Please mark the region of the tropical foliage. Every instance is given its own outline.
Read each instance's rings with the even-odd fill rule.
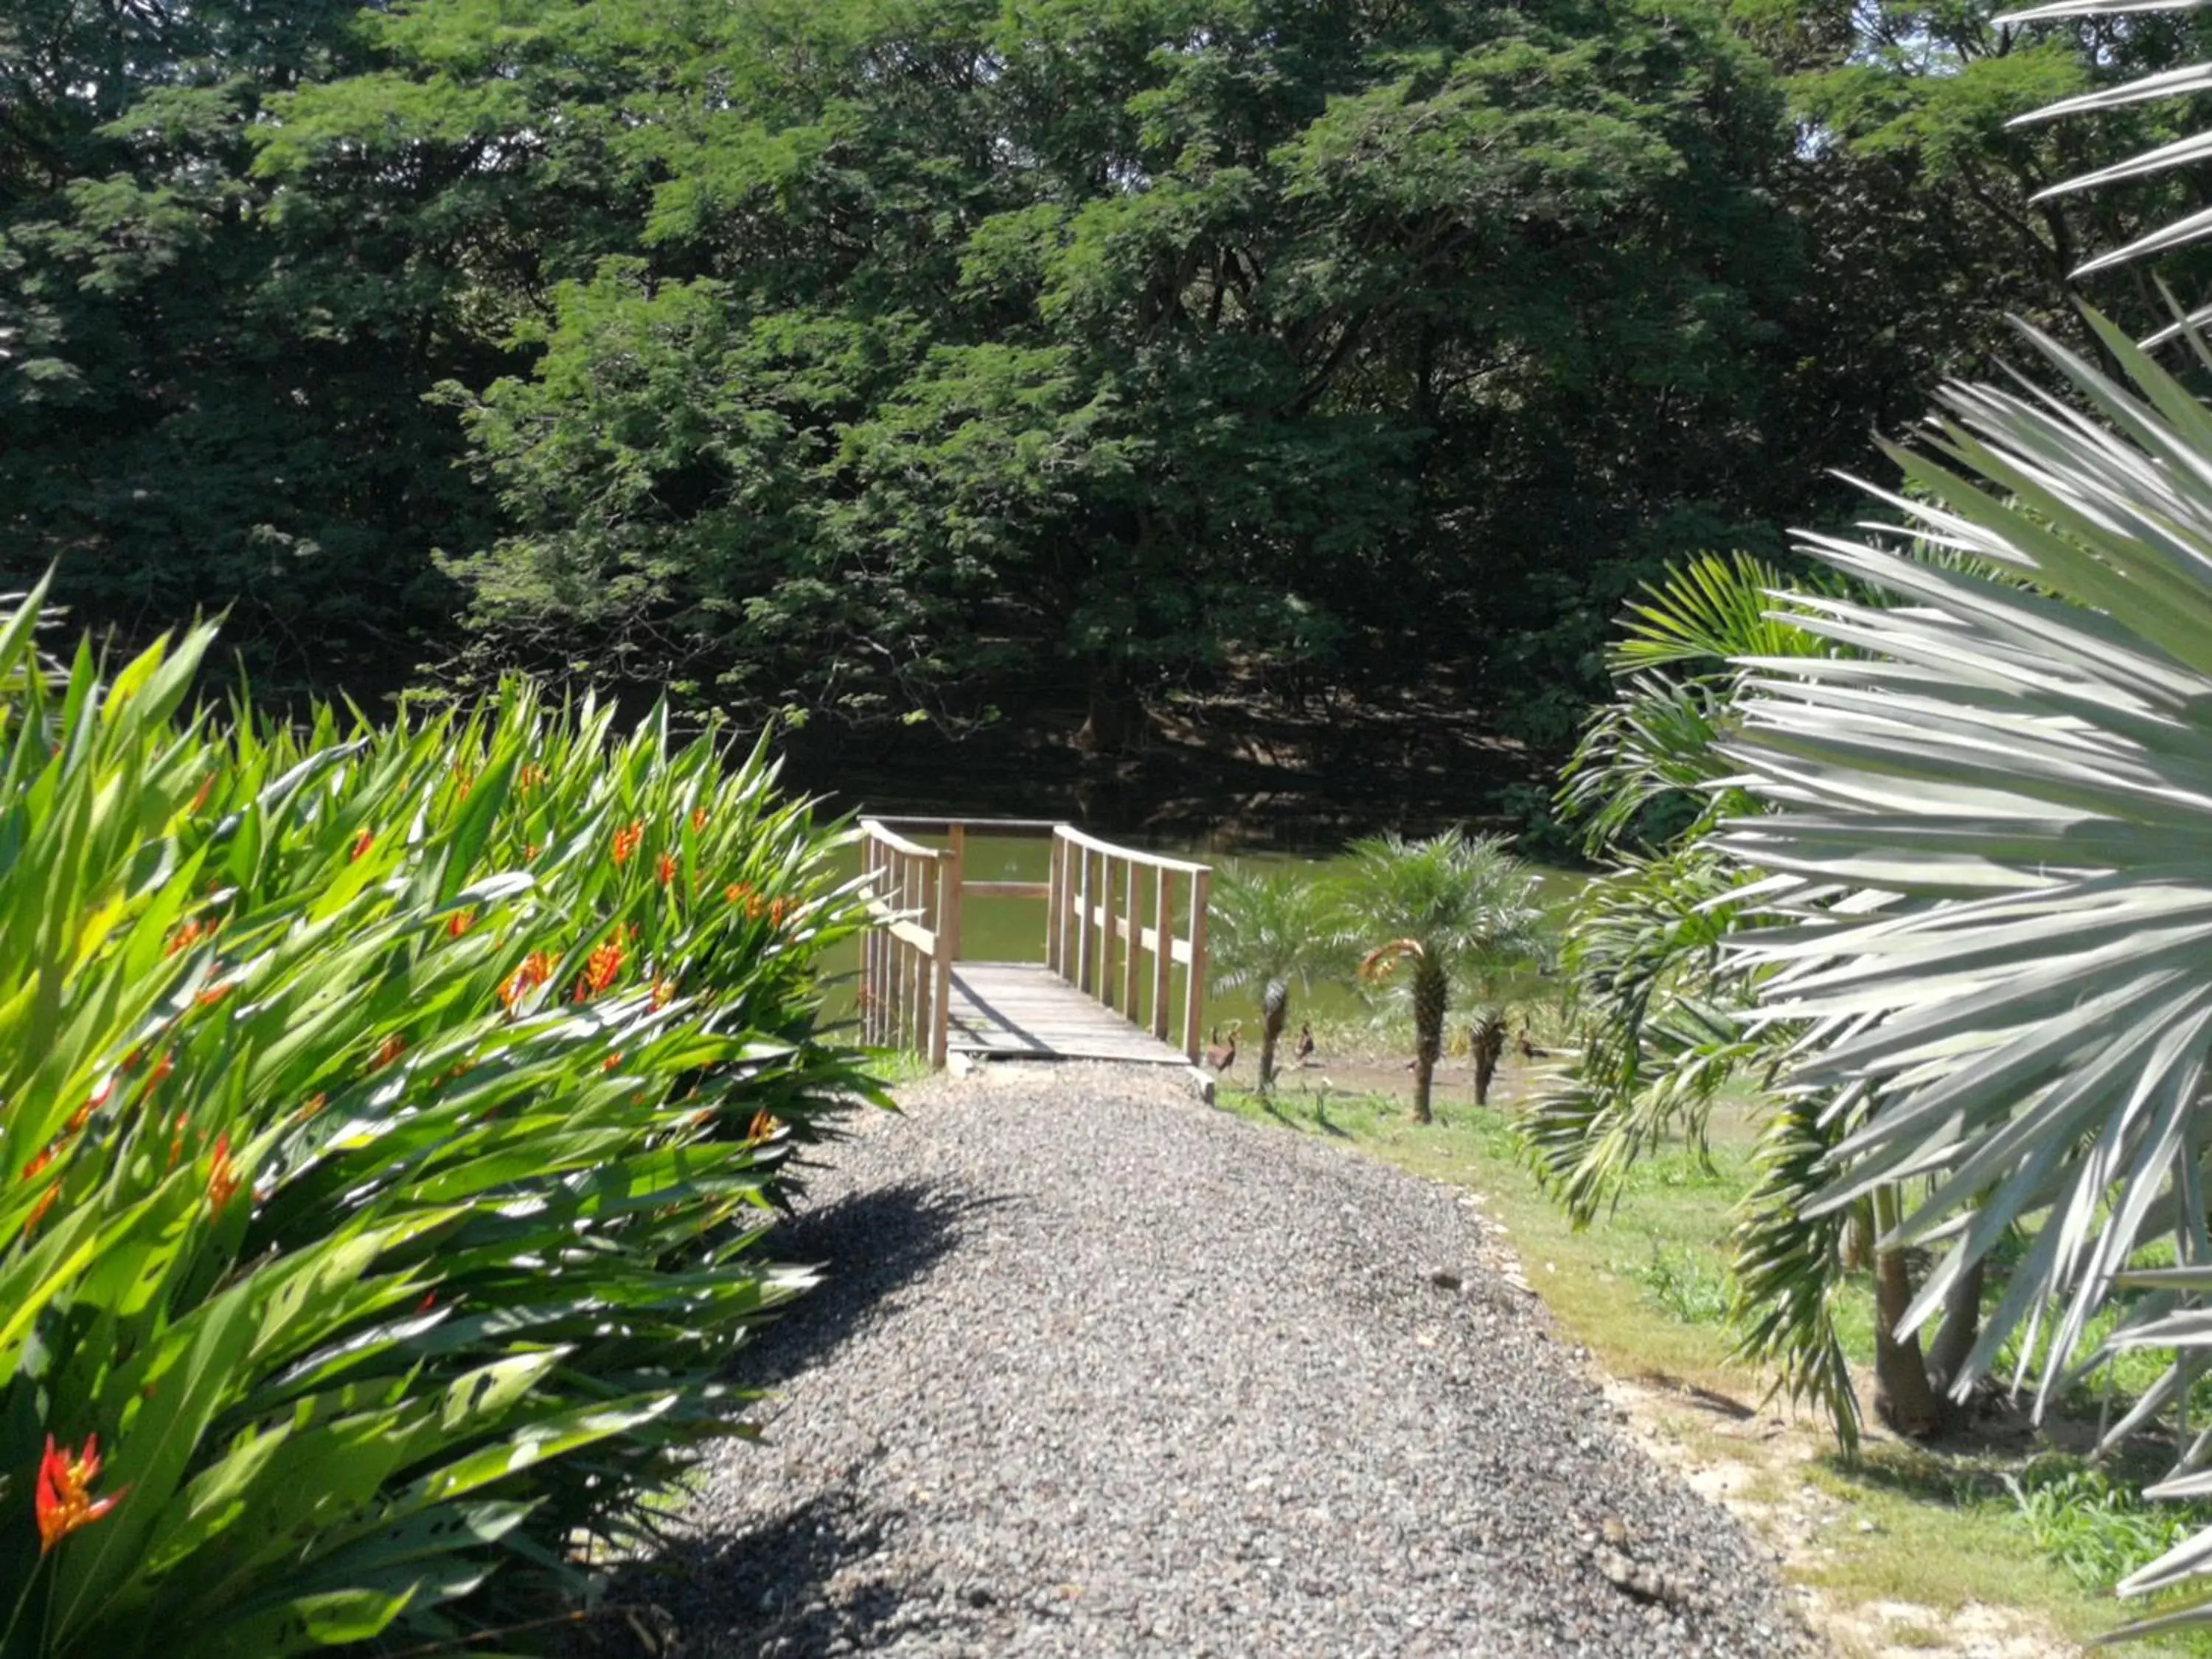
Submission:
[[[1504,1016],[1494,1000],[1504,976],[1537,956],[1542,942],[1535,877],[1499,837],[1468,836],[1456,828],[1419,841],[1392,833],[1353,842],[1342,898],[1351,937],[1365,948],[1358,972],[1369,984],[1401,988],[1410,1007],[1414,1040],[1413,1116],[1419,1123],[1431,1121],[1431,1090],[1455,982],[1493,1000],[1478,1006],[1478,1068],[1482,1042],[1491,1043],[1492,1063],[1504,1042]]]
[[[1954,387],[1928,453],[1897,452],[1912,493],[1893,502],[1923,533],[1966,556],[1961,568],[1936,568],[1872,543],[1815,538],[1808,550],[1893,602],[1820,601],[1802,625],[1865,654],[1763,665],[1740,706],[1744,733],[1729,749],[1773,811],[1724,837],[1731,855],[1775,873],[1768,901],[1797,920],[1746,941],[1745,959],[1762,970],[1765,1012],[1808,1031],[1791,1072],[1799,1087],[1829,1091],[1835,1139],[1813,1212],[1833,1212],[1883,1188],[1909,1194],[1887,1237],[1941,1251],[1902,1323],[1919,1324],[2021,1227],[2032,1239],[1961,1368],[1960,1387],[1989,1370],[2011,1343],[2045,1403],[2064,1379],[2128,1346],[2175,1346],[2176,1363],[2114,1431],[2183,1401],[2204,1361],[2189,1296],[2212,1281],[2202,1182],[2203,1065],[2212,1021],[2203,959],[2212,883],[2200,851],[2209,822],[2200,775],[2211,758],[2212,415],[2180,381],[2100,323],[2104,348],[2128,373],[2123,383],[2044,336],[2031,340],[2097,419],[2018,391]],[[2161,1291],[2083,1361],[2088,1323],[2119,1285],[2140,1281]],[[2155,1243],[2180,1264],[2138,1281],[2131,1271]],[[2210,1538],[2180,1553],[2179,1571],[2212,1556]],[[2184,1474],[2169,1489],[2196,1491],[2204,1478]],[[2174,1577],[2172,1558],[2140,1582]]]
[[[2041,185],[2172,137],[2177,106],[2133,104],[2101,122],[2011,129],[2010,116],[2187,61],[2187,18],[1994,27],[1984,3],[1540,0],[1511,8],[1308,0],[667,0],[197,1],[188,8],[16,0],[0,10],[0,559],[22,580],[53,562],[78,614],[141,639],[198,606],[223,607],[263,688],[387,691],[431,661],[460,679],[514,659],[579,677],[675,686],[685,701],[965,726],[1001,709],[1131,742],[1146,702],[1228,677],[1375,691],[1462,682],[1520,736],[1571,741],[1614,605],[1672,556],[1717,544],[1780,549],[1782,528],[1843,510],[1829,469],[1863,462],[1869,430],[1910,418],[1935,377],[1985,358],[2008,310],[2065,330],[2078,288],[2147,328],[2156,301],[2123,276],[2070,279],[2078,249],[2128,240],[2182,199],[2171,176],[2038,202]]]
[[[745,1431],[726,1368],[754,1324],[807,1281],[758,1257],[785,1152],[870,1086],[814,1028],[813,957],[856,920],[804,807],[781,800],[762,757],[730,757],[713,735],[679,744],[659,716],[619,737],[606,709],[548,708],[518,684],[477,713],[377,730],[320,712],[300,732],[184,710],[210,632],[161,643],[109,674],[88,647],[51,678],[33,655],[33,605],[0,628],[0,1651],[9,1658],[283,1654],[375,1638],[425,1651],[499,1628],[501,1650],[528,1650],[584,1589],[605,1542],[632,1535],[702,1441]]]
[[[1209,909],[1209,972],[1216,990],[1259,992],[1261,1039],[1257,1064],[1258,1086],[1263,1092],[1273,1086],[1279,1047],[1290,1015],[1293,985],[1303,992],[1317,977],[1342,964],[1347,957],[1335,896],[1328,886],[1292,872],[1231,869],[1224,869],[1213,887]]]

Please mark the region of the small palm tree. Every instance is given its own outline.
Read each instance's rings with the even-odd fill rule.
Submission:
[[[1536,952],[1541,914],[1534,898],[1535,878],[1499,837],[1471,837],[1455,828],[1425,840],[1408,841],[1394,833],[1355,842],[1343,898],[1358,939],[1381,940],[1368,950],[1360,964],[1360,977],[1376,983],[1405,968],[1415,1031],[1413,1119],[1423,1124],[1433,1120],[1431,1103],[1434,1069],[1441,1053],[1452,984],[1529,957]]]
[[[1338,915],[1325,884],[1297,871],[1256,872],[1231,869],[1224,871],[1210,904],[1209,932],[1211,981],[1218,991],[1257,987],[1261,994],[1261,1035],[1259,1059],[1259,1087],[1263,1093],[1273,1085],[1278,1044],[1287,1023],[1293,981],[1303,993],[1315,978],[1341,966],[1346,955]]]

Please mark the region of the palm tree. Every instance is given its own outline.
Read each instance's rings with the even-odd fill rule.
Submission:
[[[1371,982],[1390,979],[1404,966],[1415,1032],[1413,1120],[1425,1124],[1432,1121],[1431,1090],[1454,981],[1482,968],[1526,960],[1536,953],[1542,914],[1535,901],[1536,878],[1499,837],[1468,837],[1456,828],[1425,840],[1408,841],[1394,833],[1355,842],[1343,898],[1358,939],[1376,939],[1361,960],[1360,976]]]
[[[1759,665],[1736,707],[1741,732],[1723,747],[1768,811],[1724,831],[1718,849],[1769,876],[1765,901],[1796,921],[1742,938],[1738,959],[1758,975],[1764,1015],[1802,1032],[1790,1082],[1836,1101],[1801,1212],[1834,1218],[1887,1191],[1881,1245],[1941,1249],[1896,1324],[1907,1333],[1956,1301],[2002,1239],[2023,1228],[2032,1243],[1949,1382],[1961,1395],[2014,1338],[2039,1364],[2038,1407],[2079,1370],[2086,1331],[2118,1287],[2154,1288],[2086,1361],[2091,1369],[2127,1347],[2174,1347],[2176,1363],[2112,1432],[2126,1434],[2178,1400],[2212,1359],[2212,1218],[2204,1180],[2212,1127],[2212,411],[2116,329],[2089,319],[2126,385],[2043,335],[2027,337],[2081,407],[2015,388],[1952,386],[1929,454],[1893,450],[1909,483],[1889,503],[1960,556],[1947,568],[1867,542],[1813,537],[1805,550],[1889,602],[1826,601],[1800,625],[1857,653]],[[2122,1587],[2152,1589],[2208,1569],[2212,1535],[2199,1535]],[[2130,1266],[2151,1245],[2172,1248],[2179,1266],[2147,1273]],[[2201,1474],[2164,1489],[2185,1493],[2207,1483]]]
[[[1341,966],[1346,955],[1334,902],[1325,884],[1297,871],[1251,872],[1229,867],[1214,889],[1209,909],[1210,978],[1219,991],[1256,987],[1261,994],[1261,1036],[1258,1065],[1259,1087],[1263,1094],[1273,1085],[1278,1044],[1287,1023],[1293,981],[1303,992],[1314,978]]]

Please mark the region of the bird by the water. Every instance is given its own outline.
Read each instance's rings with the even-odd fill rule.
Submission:
[[[1316,1050],[1316,1042],[1309,1023],[1303,1023],[1294,1049],[1296,1062],[1301,1067],[1307,1066]]]
[[[1233,1024],[1226,1041],[1222,1041],[1218,1026],[1212,1031],[1212,1041],[1206,1053],[1206,1062],[1218,1073],[1224,1073],[1233,1065],[1237,1053],[1237,1028]]]

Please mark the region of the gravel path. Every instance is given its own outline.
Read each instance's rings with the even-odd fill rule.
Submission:
[[[1000,1067],[906,1091],[904,1116],[874,1116],[817,1172],[778,1256],[828,1262],[831,1277],[755,1351],[779,1392],[761,1413],[766,1443],[728,1447],[689,1514],[669,1607],[696,1659],[854,1654],[1274,1656],[1790,1655],[1812,1652],[1762,1556],[1724,1516],[1657,1471],[1629,1441],[1510,1272],[1495,1235],[1457,1195],[1319,1142],[1234,1120],[1157,1074],[1109,1067]]]

